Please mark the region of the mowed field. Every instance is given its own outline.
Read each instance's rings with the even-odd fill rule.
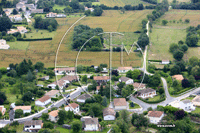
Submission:
[[[144,2],[141,0],[100,0],[100,3],[111,7],[117,6],[121,7],[127,5],[136,5],[140,4],[149,5],[148,3]]]
[[[160,60],[165,59],[173,60],[173,56],[169,51],[169,45],[172,43],[178,43],[179,40],[181,40],[185,41],[186,37],[186,33],[187,34],[185,29],[190,26],[198,26],[196,25],[200,24],[200,20],[199,15],[200,17],[200,11],[184,10],[170,10],[157,21],[153,26],[152,33],[150,33],[150,37],[152,44],[150,47],[149,52],[149,59],[156,59]],[[200,57],[200,56],[199,52],[200,48],[196,47],[198,48],[189,48],[184,57],[185,60],[189,59],[191,56],[195,56]],[[163,26],[162,27],[161,22],[164,18],[165,19],[169,21],[177,20],[176,21],[174,24],[173,22],[169,23],[165,26]],[[184,23],[185,19],[190,19],[190,23],[188,24],[186,24]],[[178,21],[180,20],[181,18],[183,22]]]
[[[80,18],[78,14],[76,17],[65,18],[65,19],[61,18],[57,18],[59,26],[56,32],[53,36],[53,40],[44,41],[24,42],[11,42],[12,48],[8,50],[0,50],[0,67],[7,67],[11,63],[17,63],[21,62],[24,58],[27,59],[31,59],[35,64],[38,60],[44,63],[46,67],[53,67],[55,64],[55,57],[58,45],[62,37],[67,30],[74,22]],[[125,14],[121,14],[120,11],[104,11],[103,16],[99,17],[87,17],[82,20],[76,25],[81,24],[88,25],[93,28],[102,27],[104,31],[119,32],[133,32],[141,29],[141,24],[142,19],[146,18],[146,15],[152,11],[150,10],[142,10],[144,11],[139,11],[125,12]],[[71,29],[64,39],[59,51],[57,63],[58,66],[74,66],[78,52],[71,49],[72,40],[73,34],[73,29]],[[106,63],[109,64],[109,52],[82,52],[79,56],[78,64],[87,65],[98,65],[102,63]],[[141,57],[136,53],[132,53],[128,56],[125,52],[124,55],[124,65],[138,67],[142,65]],[[113,60],[112,65],[116,67],[120,66],[120,53],[115,52],[117,53],[113,53],[112,60]],[[129,33],[127,38],[131,38]],[[39,34],[42,36],[40,31]]]

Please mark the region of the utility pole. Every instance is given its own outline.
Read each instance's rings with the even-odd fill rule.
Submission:
[[[111,86],[112,88],[111,84],[112,85],[111,81],[112,71],[112,31],[110,34],[110,104],[111,102]]]

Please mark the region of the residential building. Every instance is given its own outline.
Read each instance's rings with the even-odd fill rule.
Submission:
[[[200,106],[200,95],[197,95],[192,101],[193,105],[196,106]]]
[[[63,68],[65,67],[61,68],[55,68],[54,71],[56,74],[61,74],[66,73],[67,74],[71,73],[75,73],[76,70],[75,67],[71,67]]]
[[[44,87],[44,85],[40,84],[35,85],[38,87]]]
[[[170,61],[168,60],[162,60],[161,64],[165,64],[163,65],[167,64],[170,64]]]
[[[18,32],[21,32],[19,33],[23,34],[27,32],[29,31],[24,27],[22,26],[18,26],[17,28]]]
[[[99,125],[98,118],[85,118],[83,119],[82,119],[84,131],[98,131],[99,127]]]
[[[103,68],[103,72],[102,70],[101,73],[108,73],[108,72],[107,68]]]
[[[31,9],[31,11],[30,9],[31,13],[43,13],[43,9]]]
[[[59,80],[47,85],[48,88],[56,89],[55,88],[57,84],[59,88],[62,89],[65,87],[67,87],[67,84],[70,84],[71,82],[75,82],[79,80],[80,79],[76,76],[68,75],[64,77]]]
[[[66,18],[66,15],[64,14],[57,14],[57,17],[62,18]]]
[[[51,101],[51,97],[50,97],[46,95],[47,96],[44,96],[35,101],[35,105],[38,106],[43,106],[48,105]]]
[[[0,106],[0,111],[2,114],[3,115],[4,115],[6,111],[6,107],[5,109],[3,105]]]
[[[26,7],[24,2],[20,2],[16,4],[16,8],[19,12],[20,9],[22,9],[22,11],[26,11]]]
[[[95,10],[92,8],[85,7],[85,11],[88,10],[90,10],[92,12]]]
[[[45,76],[39,79],[43,80],[41,81],[49,80],[49,76]]]
[[[10,14],[9,19],[13,22],[21,22],[23,20],[21,16],[22,15],[13,15],[11,16]]]
[[[8,16],[12,13],[13,10],[11,9],[4,9],[4,11],[7,17]]]
[[[160,122],[161,122],[161,121],[164,116],[164,112],[162,111],[149,111],[147,116],[150,120],[150,123],[157,124]]]
[[[180,101],[176,100],[178,101],[175,101],[168,104],[170,105],[177,108],[182,109],[185,111],[190,112],[194,110],[195,110],[195,106],[193,104],[190,100],[186,100]]]
[[[132,84],[133,86],[135,91],[142,90],[146,88],[146,84],[140,83],[136,83],[136,82]]]
[[[133,84],[134,83],[133,79],[126,77],[121,77],[120,79],[119,77],[119,82],[125,82],[126,85]]]
[[[48,113],[49,115],[49,120],[53,122],[57,122],[58,118],[58,114],[59,110],[54,110]]]
[[[132,70],[132,67],[118,67],[118,69],[117,69],[119,73],[125,73],[129,71],[130,70]]]
[[[114,100],[113,98],[114,107],[116,110],[120,110],[127,109],[128,105],[125,98],[115,98]]]
[[[52,90],[48,92],[44,95],[47,96],[48,96],[52,98],[55,98],[60,96],[60,94],[59,90]]]
[[[10,31],[7,31],[7,34],[13,34],[18,32],[18,30],[14,29],[10,29]]]
[[[46,14],[46,17],[57,17],[57,13],[49,12],[50,13]]]
[[[2,39],[0,39],[0,49],[9,49],[10,47],[7,43],[6,45],[6,40]]]
[[[36,8],[34,4],[25,4],[26,8],[29,8],[29,10],[37,9]]]
[[[75,112],[73,113],[78,113],[80,110],[79,105],[75,103],[70,103],[72,104],[67,105],[65,108],[66,111],[70,111],[68,110]]]
[[[91,97],[89,94],[85,93],[81,95],[77,98],[77,102],[84,103],[85,103],[86,99],[87,99]]]
[[[172,78],[178,80],[178,81],[182,81],[184,79],[182,75],[176,75],[172,76]]]
[[[93,79],[94,80],[99,84],[104,83],[108,83],[106,82],[110,81],[110,77],[108,76],[94,76]]]
[[[24,126],[24,131],[27,132],[37,132],[41,129],[43,125],[42,120],[31,120],[29,121],[25,121]]]
[[[103,111],[103,116],[104,120],[115,120],[116,111],[115,113],[114,109],[107,107],[109,108],[105,108]]]
[[[31,106],[15,106],[14,109],[14,111],[18,109],[19,109],[23,110],[23,114],[27,113],[31,113]]]
[[[149,97],[153,98],[156,94],[156,90],[150,88],[146,88],[148,89],[145,89],[137,91],[138,98],[139,97],[140,97],[144,99],[147,98],[151,98]]]

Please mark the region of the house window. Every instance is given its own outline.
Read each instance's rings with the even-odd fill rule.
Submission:
[[[35,125],[31,125],[33,126],[34,129],[35,127]]]

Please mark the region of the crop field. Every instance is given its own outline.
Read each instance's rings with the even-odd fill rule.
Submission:
[[[149,4],[144,2],[140,0],[100,0],[100,3],[103,4],[104,4],[111,7],[117,6],[121,6],[130,5],[128,4],[132,5],[136,5],[140,4],[149,5]]]
[[[168,26],[162,26],[162,28],[172,28],[183,29],[188,27],[189,26],[198,26],[196,25],[200,24],[200,20],[199,15],[200,17],[200,11],[196,10],[173,10],[175,9],[171,10],[167,12],[166,13],[166,14],[161,17],[156,23],[156,25],[161,25],[161,21],[164,19],[168,20],[170,22],[166,25]],[[185,22],[184,24],[185,19],[190,19],[190,23],[186,24]],[[175,23],[172,21],[175,20]],[[181,19],[182,21],[182,22],[180,21]]]
[[[88,17],[81,21],[80,23],[86,25],[87,25],[93,28],[98,27],[104,28],[103,29],[104,31],[109,32],[133,32],[141,29],[141,21],[146,18],[146,15],[150,13],[152,10],[133,11],[127,11],[123,14],[120,12],[122,11],[106,10],[101,17]]]
[[[46,31],[41,34],[42,30],[39,30],[37,37],[43,37],[43,34],[47,34],[44,36],[53,35],[53,40],[40,41],[26,42],[27,41],[7,42],[11,45],[11,49],[7,50],[1,50],[0,55],[0,67],[7,67],[11,63],[17,63],[21,62],[24,58],[27,59],[31,59],[35,63],[38,61],[42,61],[45,65],[45,67],[51,67],[55,65],[55,57],[58,45],[62,37],[69,27],[77,20],[82,16],[79,15],[74,15],[64,19],[62,18],[56,18],[59,24],[59,26],[56,32],[48,33],[50,32]],[[93,28],[102,27],[104,31],[119,32],[124,32],[128,40],[124,39],[124,44],[132,43],[137,40],[139,34],[131,33],[141,29],[141,24],[142,19],[146,18],[146,15],[152,11],[150,10],[144,10],[142,11],[135,11],[125,12],[125,14],[121,14],[120,11],[104,11],[103,16],[99,17],[87,17],[82,20],[76,25],[80,24],[84,24],[88,25]],[[59,50],[57,65],[62,66],[74,66],[76,58],[78,52],[71,49],[73,30],[72,28],[71,30],[64,39],[62,44]],[[109,64],[109,52],[82,52],[79,56],[78,64],[89,65],[98,65],[102,63],[106,63]],[[124,66],[128,66],[139,67],[142,63],[140,54],[131,52],[129,56],[124,52]],[[120,64],[120,52],[114,52],[112,56],[112,66],[117,68]],[[35,32],[30,34],[36,34],[36,30],[34,29],[32,30]],[[120,42],[119,37],[115,42]],[[25,35],[29,38],[28,34]]]

